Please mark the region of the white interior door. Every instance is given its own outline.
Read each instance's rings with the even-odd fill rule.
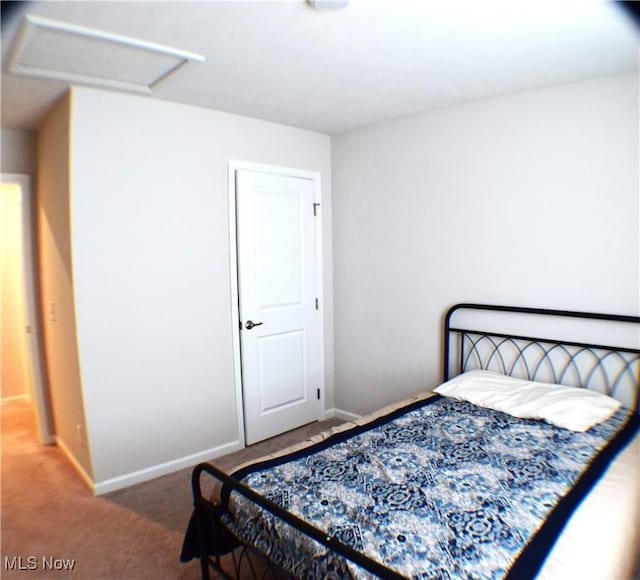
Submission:
[[[245,433],[246,443],[251,444],[318,419],[320,407],[320,382],[322,377],[321,320],[317,302],[316,243],[314,184],[312,179],[240,169],[236,173],[238,284]]]

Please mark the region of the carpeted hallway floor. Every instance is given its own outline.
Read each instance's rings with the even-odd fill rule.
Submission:
[[[12,402],[2,406],[1,539],[0,577],[9,579],[70,578],[85,580],[188,580],[200,578],[198,562],[180,564],[179,557],[183,536],[191,511],[190,468],[163,477],[100,497],[93,496],[60,449],[54,446],[41,446],[37,442],[32,409],[26,402]],[[227,468],[307,438],[340,422],[336,419],[312,424],[217,460],[217,464]],[[67,564],[67,569],[57,570],[50,568]]]

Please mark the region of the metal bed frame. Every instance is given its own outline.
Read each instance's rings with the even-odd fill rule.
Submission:
[[[612,346],[583,342],[482,331],[452,326],[452,319],[459,310],[500,312],[584,320],[595,320],[620,323],[640,324],[639,316],[593,313],[535,308],[481,305],[477,304],[459,304],[452,307],[445,316],[444,333],[444,381],[449,379],[453,353],[450,339],[458,337],[457,374],[473,369],[493,370],[509,376],[517,376],[533,381],[549,382],[599,390],[615,398],[625,386],[629,388],[629,408],[640,410],[638,363],[640,359],[640,349],[624,346]],[[637,338],[640,342],[640,333]]]
[[[453,326],[453,318],[462,310],[506,313],[510,315],[528,315],[570,319],[595,320],[640,326],[640,316],[635,316],[465,303],[450,307],[444,318],[443,376],[445,381],[454,375],[473,369],[495,370],[504,374],[533,380],[593,388],[615,396],[626,386],[630,389],[630,408],[640,409],[640,348],[624,346],[620,347],[569,340],[513,334]],[[210,579],[210,567],[226,578],[291,578],[289,574],[276,563],[270,561],[255,548],[219,535],[226,506],[203,495],[201,481],[204,474],[222,484],[225,490],[236,492],[307,536],[380,578],[403,578],[400,575],[292,514],[209,463],[201,463],[195,467],[192,476],[192,488],[199,541],[199,553],[202,579]],[[227,554],[228,565],[223,564],[223,556]]]

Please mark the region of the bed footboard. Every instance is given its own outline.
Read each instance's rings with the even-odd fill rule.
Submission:
[[[242,543],[225,525],[222,518],[228,512],[222,503],[204,496],[201,483],[203,475],[223,484],[229,480],[229,476],[211,464],[203,463],[196,466],[192,474],[192,490],[194,502],[194,509],[182,554],[183,561],[199,557],[202,578],[208,580],[210,576],[210,569],[214,569],[218,575],[227,578],[247,578],[262,579],[291,578],[285,572],[271,562],[258,551]]]
[[[200,559],[202,579],[210,579],[210,567],[226,578],[292,578],[291,574],[272,562],[254,547],[246,545],[234,535],[224,523],[223,517],[229,514],[225,500],[231,492],[238,493],[261,508],[325,547],[335,554],[354,562],[359,566],[381,578],[398,579],[403,577],[341,542],[335,537],[309,524],[251,489],[218,468],[208,463],[200,463],[192,471],[192,490],[194,501],[194,511],[190,525],[190,542],[185,541],[182,559],[187,560],[197,557]],[[222,500],[218,502],[204,497],[202,491],[202,476],[208,476],[222,484],[221,496]],[[227,565],[222,561],[227,558]]]

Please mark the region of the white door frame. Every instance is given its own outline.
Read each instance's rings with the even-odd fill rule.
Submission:
[[[284,167],[240,161],[230,160],[228,172],[229,212],[230,274],[231,298],[231,315],[234,363],[235,389],[238,435],[241,445],[245,447],[245,430],[243,400],[242,367],[241,354],[238,279],[236,193],[236,170],[250,170],[279,175],[309,179],[313,182],[314,192],[314,203],[321,204],[321,173]],[[317,294],[319,301],[321,370],[320,368],[320,403],[318,407],[318,421],[324,417],[325,399],[325,373],[324,328],[323,270],[322,251],[322,212],[318,211],[315,223],[316,249],[316,278],[318,282]]]
[[[40,311],[36,303],[36,274],[34,244],[36,237],[34,233],[34,207],[30,176],[25,174],[1,173],[1,183],[15,184],[21,187],[22,209],[22,216],[23,258],[22,263],[24,283],[26,324],[30,329],[28,344],[28,370],[31,374],[32,393],[30,393],[33,402],[39,438],[43,444],[51,444],[55,442],[55,434],[51,415],[50,400],[45,385],[45,376],[42,353],[43,349],[42,322],[39,315]]]

